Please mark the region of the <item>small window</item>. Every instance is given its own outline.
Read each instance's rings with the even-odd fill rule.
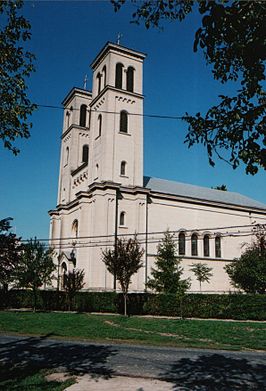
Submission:
[[[209,235],[204,235],[203,242],[203,249],[204,255],[205,257],[209,257],[210,255],[209,239]]]
[[[99,94],[101,91],[101,78],[102,76],[99,72],[97,75],[97,85],[98,89],[97,87],[97,93]]]
[[[99,175],[99,166],[100,165],[96,164],[95,171],[95,179],[97,179]]]
[[[67,111],[66,114],[66,128],[68,129],[70,125],[70,115],[71,115],[69,111]]]
[[[123,64],[119,63],[117,64],[116,65],[115,83],[115,87],[121,89],[122,89],[122,76],[123,68]]]
[[[104,66],[102,70],[103,83],[103,87],[107,86],[106,85],[106,66]]]
[[[192,256],[197,256],[198,254],[198,238],[197,234],[193,233],[195,234],[192,234],[191,239],[191,252]]]
[[[98,137],[100,137],[102,133],[102,117],[101,113],[98,117]]]
[[[220,236],[216,236],[215,239],[215,257],[217,258],[221,258],[221,238]]]
[[[78,237],[78,220],[74,220],[72,224],[72,236],[76,238]]]
[[[87,110],[87,106],[83,104],[82,106],[81,104],[80,110],[80,114],[79,125],[83,127],[86,127],[86,118]]]
[[[123,161],[121,163],[120,171],[120,175],[125,176],[126,174],[126,163],[127,162]]]
[[[119,225],[121,226],[125,226],[125,212],[121,212],[120,214]]]
[[[133,92],[134,86],[134,69],[133,67],[129,67],[127,70],[127,74],[126,87],[127,91],[132,92]]]
[[[83,145],[82,152],[82,163],[88,163],[89,153],[89,149],[88,145]]]
[[[185,249],[186,241],[185,234],[184,232],[180,232],[179,235],[178,239],[178,243],[179,255],[185,255]]]
[[[67,145],[65,153],[65,165],[64,163],[65,166],[68,165],[69,157],[69,148]]]
[[[121,111],[120,114],[120,132],[127,133],[128,131],[128,113],[125,111]]]

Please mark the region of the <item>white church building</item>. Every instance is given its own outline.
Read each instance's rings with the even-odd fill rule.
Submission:
[[[107,43],[91,64],[93,75],[93,85],[92,92],[78,88],[73,88],[63,101],[64,111],[57,207],[50,211],[50,240],[57,252],[58,273],[61,277],[64,272],[73,268],[85,269],[85,290],[110,290],[115,288],[113,276],[107,272],[105,265],[102,261],[102,250],[108,246],[113,247],[116,237],[131,237],[136,233],[144,251],[142,267],[132,280],[131,291],[143,291],[155,259],[158,243],[167,229],[174,232],[177,245],[177,256],[181,257],[185,277],[191,277],[191,291],[199,291],[199,285],[190,269],[192,264],[203,263],[212,268],[213,275],[209,283],[203,283],[202,292],[227,292],[233,289],[224,268],[227,263],[240,256],[243,243],[252,240],[252,223],[266,223],[266,205],[236,193],[211,189],[152,177],[143,177],[143,62],[146,54],[112,43]]]

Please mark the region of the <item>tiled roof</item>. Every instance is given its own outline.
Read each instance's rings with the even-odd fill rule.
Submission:
[[[234,205],[244,207],[262,209],[266,211],[266,204],[259,202],[235,192],[224,191],[206,188],[188,184],[172,181],[152,177],[148,177],[144,176],[144,187],[151,189],[153,191],[166,194],[179,196],[191,199],[195,199],[209,201],[226,204]]]

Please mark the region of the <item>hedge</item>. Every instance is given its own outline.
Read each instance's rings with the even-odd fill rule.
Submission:
[[[198,318],[208,318],[250,320],[266,320],[266,295],[230,294],[226,295],[210,294],[186,294],[182,299],[178,299],[175,295],[159,295],[144,293],[133,293],[128,295],[128,311],[130,315],[150,315],[173,316],[189,318],[193,317]],[[75,298],[71,309],[75,311],[84,312],[98,312],[123,313],[123,298],[122,294],[111,292],[78,292]],[[32,308],[33,299],[33,295],[31,291],[21,290],[12,290],[5,292],[0,290],[0,308]],[[66,311],[68,307],[65,292],[49,291],[42,290],[38,292],[37,301],[37,309],[43,311],[60,310]]]

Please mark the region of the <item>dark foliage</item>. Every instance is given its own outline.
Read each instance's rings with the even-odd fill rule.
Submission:
[[[35,57],[33,54],[23,49],[23,44],[31,38],[30,28],[30,24],[19,12],[23,5],[23,1],[19,0],[6,0],[0,2],[0,93],[0,138],[6,148],[12,151],[15,155],[19,153],[19,149],[14,146],[14,142],[18,137],[27,138],[31,135],[29,131],[31,124],[27,122],[27,118],[31,115],[36,106],[30,102],[26,93],[27,89],[26,80],[34,70],[33,61]]]
[[[9,232],[11,228],[10,221],[12,221],[12,218],[6,218],[0,221],[0,284],[4,289],[8,289],[8,285],[13,281],[16,268],[19,262],[21,250],[21,244],[20,239],[13,233]]]

